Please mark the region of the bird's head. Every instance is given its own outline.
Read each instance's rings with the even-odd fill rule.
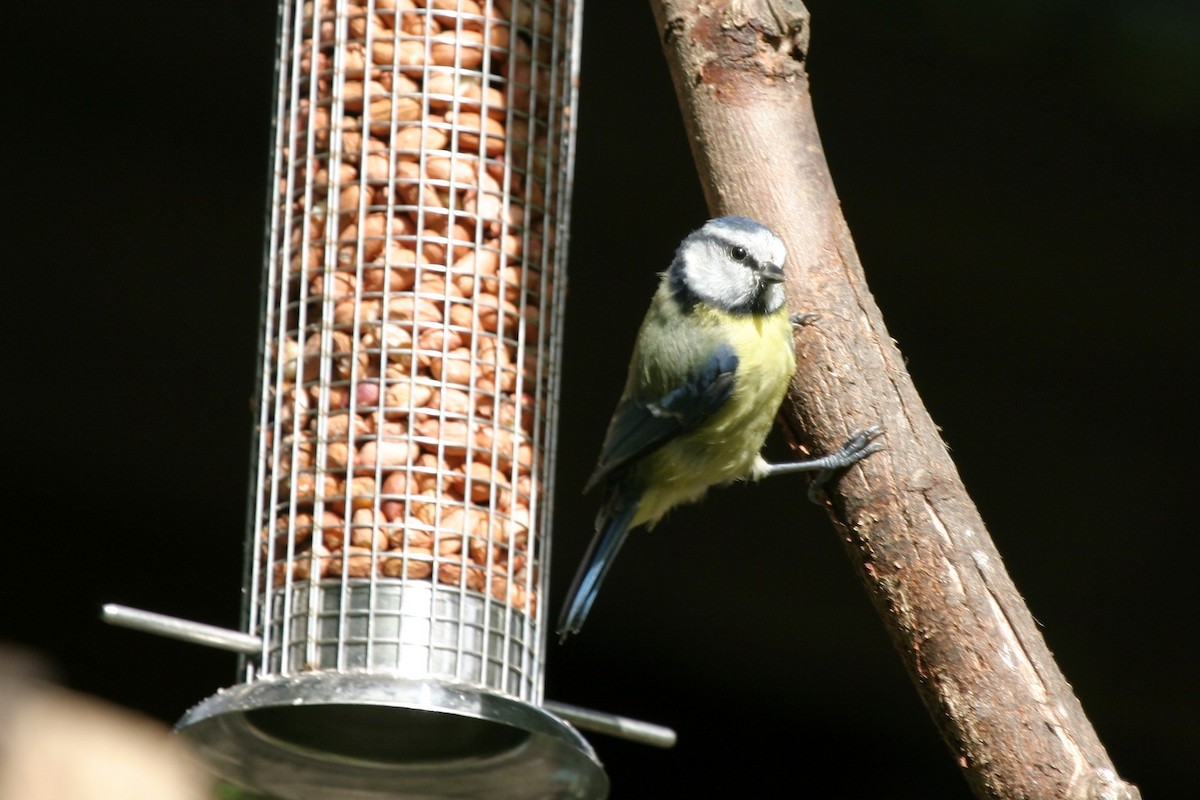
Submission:
[[[711,220],[683,240],[668,271],[671,290],[683,304],[691,305],[698,301],[735,314],[769,314],[781,308],[785,301],[782,283],[784,276],[782,266],[786,256],[785,244],[772,230],[752,220],[737,216],[725,216]]]

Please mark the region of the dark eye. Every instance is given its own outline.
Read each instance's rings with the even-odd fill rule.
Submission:
[[[739,246],[734,246],[730,248],[729,253],[730,257],[739,262],[743,261],[747,258],[748,254],[747,250],[743,247]]]

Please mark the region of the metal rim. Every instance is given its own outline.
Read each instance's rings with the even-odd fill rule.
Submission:
[[[461,797],[520,798],[563,797],[593,798],[606,796],[609,783],[591,747],[569,724],[539,707],[469,686],[364,673],[321,672],[243,684],[222,691],[191,709],[179,722],[176,730],[196,745],[221,779],[283,798]]]

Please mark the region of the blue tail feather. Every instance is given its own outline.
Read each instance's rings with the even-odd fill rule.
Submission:
[[[568,635],[579,632],[596,598],[601,584],[626,538],[637,507],[637,501],[622,497],[619,492],[602,510],[597,520],[596,532],[568,591],[557,627],[560,642],[564,641]]]

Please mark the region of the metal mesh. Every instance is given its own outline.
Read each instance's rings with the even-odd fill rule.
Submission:
[[[570,164],[578,10],[570,0],[285,0],[282,7],[274,175],[264,294],[261,386],[248,547],[246,630],[264,638],[262,656],[246,662],[247,679],[317,670],[366,670],[468,683],[540,703],[550,488],[557,388],[555,360],[564,281],[561,255]]]

